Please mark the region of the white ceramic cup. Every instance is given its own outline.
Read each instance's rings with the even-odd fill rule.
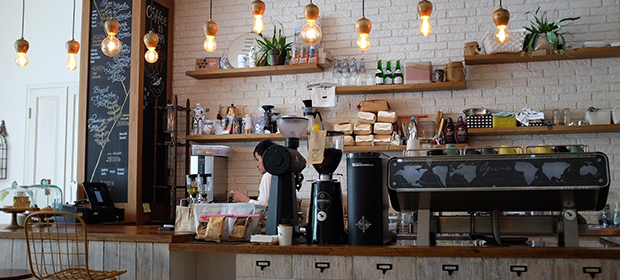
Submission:
[[[292,243],[292,235],[293,227],[290,225],[279,224],[277,228],[278,232],[278,237],[279,245],[285,246],[293,244]]]

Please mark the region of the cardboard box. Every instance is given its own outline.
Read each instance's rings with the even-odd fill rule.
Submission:
[[[209,70],[215,69],[219,69],[219,67],[220,57],[203,57],[205,58],[196,59],[195,70],[200,70],[211,69]]]
[[[426,83],[430,83],[432,80],[432,66],[430,62],[418,62],[416,63],[406,63],[404,70],[404,84]]]

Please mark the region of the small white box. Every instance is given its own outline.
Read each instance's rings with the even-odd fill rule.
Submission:
[[[593,125],[602,124],[611,124],[611,111],[609,110],[599,110],[595,112],[586,111],[585,120],[589,124]]]

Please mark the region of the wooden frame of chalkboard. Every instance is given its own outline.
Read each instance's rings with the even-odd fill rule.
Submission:
[[[153,173],[152,166],[143,166],[141,158],[143,154],[144,116],[145,68],[143,36],[150,21],[146,15],[146,10],[151,0],[117,0],[112,2],[99,0],[82,0],[83,8],[82,17],[81,54],[78,143],[78,182],[105,181],[110,187],[116,206],[125,209],[125,221],[143,224],[146,207],[142,203],[142,173]],[[102,25],[108,17],[113,17],[121,23],[121,29],[117,36],[125,46],[116,58],[110,58],[102,54],[99,44],[106,35]],[[160,54],[160,60],[165,60],[165,77],[161,77],[165,85],[165,100],[171,100],[172,56],[172,32],[168,32],[167,45],[167,54]],[[168,10],[168,15],[173,15],[173,0],[153,0]],[[165,19],[169,31],[173,30],[172,17]],[[79,191],[78,197],[83,198],[84,194]],[[106,3],[111,6],[103,7]]]

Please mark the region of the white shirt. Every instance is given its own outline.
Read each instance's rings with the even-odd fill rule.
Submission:
[[[259,195],[257,199],[258,200],[250,199],[249,203],[251,203],[261,205],[268,206],[269,200],[269,194],[271,183],[272,176],[270,173],[266,172],[262,177],[259,187]]]

